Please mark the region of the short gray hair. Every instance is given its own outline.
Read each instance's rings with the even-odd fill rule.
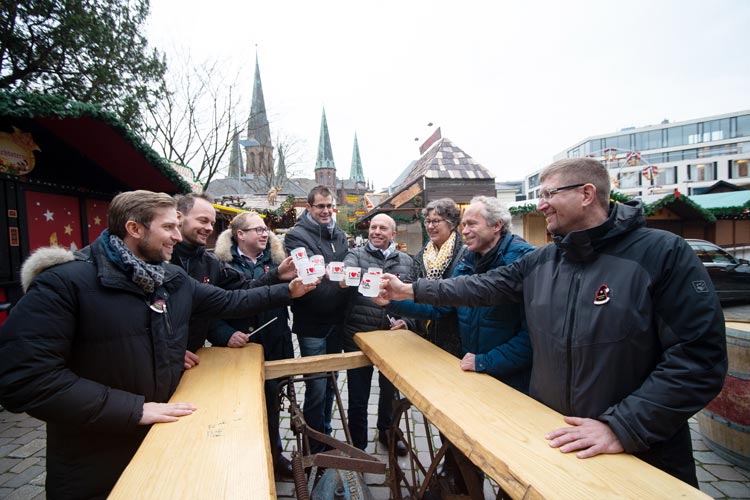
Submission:
[[[470,204],[480,203],[484,206],[480,213],[486,220],[489,225],[493,225],[498,222],[502,222],[503,227],[501,231],[501,237],[508,233],[512,228],[512,216],[508,208],[503,205],[497,198],[485,196],[476,196],[471,200]]]
[[[430,202],[422,211],[422,216],[427,217],[430,212],[434,211],[448,222],[452,226],[451,230],[459,226],[461,217],[461,211],[457,204],[451,198],[443,198]]]

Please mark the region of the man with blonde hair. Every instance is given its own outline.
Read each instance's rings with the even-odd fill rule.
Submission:
[[[524,303],[533,353],[530,395],[563,415],[569,427],[541,430],[551,446],[585,459],[599,454],[628,452],[696,487],[697,483],[688,419],[712,400],[721,390],[727,368],[724,319],[716,292],[705,268],[681,236],[646,227],[641,202],[611,203],[609,173],[600,162],[587,158],[560,160],[543,169],[537,209],[543,214],[555,242],[525,256],[510,265],[481,274],[440,281],[419,280],[413,285],[404,285],[392,277],[385,279],[383,296],[390,299],[413,298],[417,301],[450,305],[488,305],[516,302]]]
[[[287,257],[283,244],[279,238],[269,230],[260,215],[255,212],[244,212],[234,217],[228,228],[219,235],[216,242],[215,253],[219,260],[231,266],[250,280],[258,280],[266,274],[274,272],[287,260],[291,265],[291,258]],[[285,359],[294,357],[288,310],[285,306],[268,310],[251,317],[235,320],[227,320],[229,328],[221,339],[216,339],[222,345],[239,348],[251,341],[262,344],[266,361]],[[265,391],[269,433],[274,469],[277,478],[292,478],[291,462],[282,454],[279,427],[278,378],[265,381]],[[255,335],[254,329],[267,325]]]

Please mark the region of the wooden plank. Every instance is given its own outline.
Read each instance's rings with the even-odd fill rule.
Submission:
[[[457,359],[413,333],[403,330],[358,333],[354,339],[362,350],[410,401],[483,471],[495,480],[515,499],[543,499],[626,498],[641,499],[710,498],[700,491],[630,455],[602,455],[587,459],[577,459],[574,453],[565,454],[549,446],[543,434],[554,429],[566,426],[561,415],[485,374],[461,371]]]
[[[109,499],[189,499],[202,500],[207,498],[260,499],[277,498],[272,468],[263,387],[263,354],[261,345],[251,344],[241,349],[212,347],[199,350],[200,364],[185,373],[171,401],[195,403],[198,410],[174,423],[155,424],[112,491]]]
[[[331,371],[344,370],[363,367],[372,365],[372,362],[360,351],[346,353],[322,355],[286,359],[274,361],[267,361],[265,364],[265,378],[268,380],[284,377]]]

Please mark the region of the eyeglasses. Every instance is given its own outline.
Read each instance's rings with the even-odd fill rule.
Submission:
[[[259,227],[255,227],[242,229],[240,230],[244,232],[254,231],[258,234],[260,235],[265,234],[269,232],[268,228],[264,226],[257,226]]]
[[[326,209],[330,210],[335,207],[334,206],[333,204],[324,204],[320,203],[322,204],[319,204],[311,205],[319,210],[323,210]]]
[[[539,195],[540,199],[544,200],[548,200],[552,198],[556,193],[563,191],[573,189],[584,186],[586,183],[581,183],[542,190]]]
[[[425,219],[424,223],[426,227],[427,226],[436,226],[440,223],[445,221],[445,219],[444,219],[438,218],[440,219]]]

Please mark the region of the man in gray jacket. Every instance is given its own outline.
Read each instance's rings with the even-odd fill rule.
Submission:
[[[381,295],[389,299],[413,298],[418,302],[452,305],[489,305],[510,301],[524,302],[533,352],[530,395],[563,415],[570,426],[545,432],[551,446],[585,459],[599,454],[629,452],[697,488],[688,419],[716,396],[722,386],[727,367],[724,320],[716,292],[701,262],[680,236],[646,227],[640,202],[610,203],[610,180],[606,168],[592,158],[559,160],[542,171],[538,210],[543,213],[554,242],[506,266],[484,274],[439,281],[420,280],[407,286],[394,277],[386,277]]]
[[[344,261],[347,266],[361,267],[363,274],[370,268],[374,267],[395,275],[409,275],[413,262],[410,256],[396,249],[394,240],[396,235],[396,223],[389,215],[379,214],[371,219],[367,243],[349,251]],[[353,286],[349,291],[348,305],[343,335],[343,347],[345,352],[360,351],[353,338],[356,333],[364,331],[385,330],[393,328],[414,328],[414,323],[408,324],[403,320],[391,319],[383,308],[358,292]],[[373,372],[373,366],[347,370],[349,409],[349,426],[354,446],[364,450],[367,444],[367,412]],[[396,397],[396,388],[381,372],[379,378],[379,395],[377,424],[379,442],[386,446],[390,445],[388,437],[392,419],[393,401]],[[408,453],[403,443],[397,441],[395,445],[397,454],[404,456]],[[345,282],[341,281],[341,286],[345,286]]]

